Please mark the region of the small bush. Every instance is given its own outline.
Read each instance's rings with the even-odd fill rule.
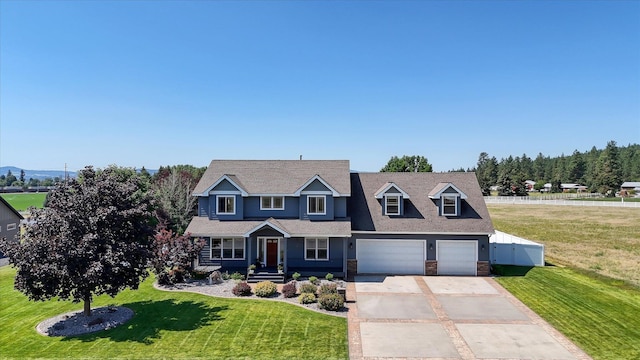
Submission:
[[[310,304],[316,302],[316,298],[315,294],[311,293],[301,293],[298,298],[299,303],[302,304]]]
[[[284,285],[282,289],[282,293],[285,298],[291,298],[296,296],[297,289],[296,286],[296,281],[294,280]]]
[[[225,271],[225,272],[220,275],[222,275],[222,279],[225,280],[229,280],[231,279],[231,275],[227,272],[229,271]]]
[[[308,293],[315,294],[317,290],[317,288],[314,284],[308,283],[302,283],[300,287],[300,293]]]
[[[333,280],[334,276],[332,273],[327,273],[325,277],[326,280],[331,281]]]
[[[276,293],[277,289],[277,288],[276,284],[270,281],[263,281],[258,283],[255,287],[254,291],[255,295],[259,296],[260,297],[269,297]]]
[[[230,278],[234,280],[244,280],[244,275],[238,272],[234,272],[234,273],[230,275]]]
[[[192,274],[192,278],[196,280],[202,280],[207,278],[207,273],[203,271],[193,271]]]
[[[308,280],[309,280],[309,282],[315,285],[319,284],[318,283],[318,278],[315,276],[310,276]]]
[[[326,310],[333,311],[337,311],[342,309],[344,305],[344,301],[341,295],[334,293],[330,293],[328,294],[323,294],[318,297],[318,303],[320,307]]]
[[[297,281],[300,278],[301,274],[297,272],[294,272],[292,275],[293,280]]]
[[[240,282],[232,289],[232,293],[237,296],[250,296],[251,294],[251,287],[245,282]]]
[[[319,295],[330,294],[337,294],[337,285],[332,283],[330,284],[324,284],[319,287],[318,292]]]

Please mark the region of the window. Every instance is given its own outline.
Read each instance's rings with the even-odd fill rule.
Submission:
[[[245,247],[245,243],[244,238],[212,238],[210,246],[211,253],[210,255],[211,259],[244,260]]]
[[[283,210],[284,208],[284,199],[283,197],[273,196],[262,196],[261,199],[261,210]]]
[[[308,214],[318,215],[322,215],[326,214],[325,205],[325,196],[308,196],[307,199],[308,210]]]
[[[220,214],[227,214],[231,215],[235,214],[235,196],[231,195],[227,195],[229,196],[217,196],[217,213]]]
[[[328,245],[329,243],[328,238],[305,238],[305,260],[328,260]]]
[[[399,204],[400,202],[400,196],[398,195],[388,195],[386,196],[385,197],[385,215],[400,215],[400,208]]]
[[[17,229],[16,228],[16,224],[14,223],[10,224],[8,224],[6,228],[8,232],[9,231]]]
[[[442,215],[447,216],[456,216],[458,215],[457,210],[457,201],[456,196],[449,196],[443,195],[442,198]]]

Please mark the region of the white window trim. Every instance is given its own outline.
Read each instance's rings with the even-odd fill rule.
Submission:
[[[246,246],[244,238],[234,237],[213,237],[209,239],[210,255],[210,260],[236,260],[238,261],[246,259]],[[223,257],[224,251],[224,240],[232,240],[232,258],[227,258]],[[234,258],[233,255],[235,255],[235,243],[237,239],[242,239],[243,258]],[[220,258],[214,258],[213,256],[213,240],[220,240]]]
[[[458,206],[458,196],[454,195],[444,195],[444,193],[441,197],[442,201],[441,208],[441,215],[444,216],[457,216],[459,215]],[[445,207],[446,209],[445,203],[445,199],[448,198],[452,198],[454,203],[454,213],[445,213]]]
[[[385,215],[401,215],[400,204],[402,200],[402,196],[399,194],[385,194],[384,199],[384,211]],[[392,198],[390,197],[397,198],[398,200],[397,205],[398,211],[397,209],[397,213],[392,213],[388,211],[388,198]]]
[[[284,196],[260,196],[260,210],[284,210],[285,208],[285,200]],[[282,207],[279,208],[275,207],[275,198],[281,198],[282,200]],[[271,207],[263,207],[263,199],[265,198],[270,198],[270,201]]]
[[[235,215],[236,213],[236,196],[234,195],[217,195],[216,198],[216,214],[223,215]],[[219,212],[219,202],[221,198],[233,198],[233,211],[231,212]]]
[[[310,261],[329,261],[329,245],[330,243],[329,238],[323,237],[310,237],[304,239],[304,252],[305,260]],[[318,256],[318,240],[326,240],[326,245],[327,243],[326,249],[327,255],[326,259],[319,259]],[[315,258],[308,258],[307,255],[307,241],[309,240],[315,240]]]
[[[308,195],[307,198],[307,214],[310,215],[326,215],[327,207],[327,205],[326,196],[322,195]],[[310,212],[310,207],[309,209],[310,203],[310,199],[312,198],[322,198],[324,203],[323,210],[323,212]]]
[[[15,223],[11,223],[13,224],[7,224],[6,229],[8,230],[6,231],[11,231],[16,229],[17,227]]]

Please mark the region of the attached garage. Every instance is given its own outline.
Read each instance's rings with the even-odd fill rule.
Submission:
[[[423,275],[425,272],[424,268],[425,264],[425,240],[386,240],[358,239],[356,244],[357,272],[362,274],[367,273],[376,274],[416,274]]]
[[[477,261],[478,257],[477,253],[478,243],[474,240],[436,240],[437,254],[437,271],[438,275],[468,275],[475,276],[477,272]]]

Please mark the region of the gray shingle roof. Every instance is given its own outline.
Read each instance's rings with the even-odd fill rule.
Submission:
[[[348,202],[348,213],[351,218],[353,231],[370,231],[398,233],[471,233],[486,234],[493,233],[494,229],[477,181],[475,173],[351,173],[352,195]],[[449,182],[467,195],[467,199],[462,201],[461,213],[460,217],[449,217],[439,216],[435,200],[429,198],[427,194]],[[384,184],[392,181],[410,195],[410,200],[405,200],[405,211],[404,216],[398,217],[383,215],[381,200],[376,199],[374,195]]]
[[[271,219],[266,220],[275,226],[285,231],[293,237],[317,236],[338,237],[349,237],[351,233],[351,222],[347,220],[325,221],[315,221],[292,219]],[[208,217],[194,217],[185,232],[191,234],[191,236],[219,236],[242,237],[248,232],[264,223],[264,220],[229,221],[210,220]]]
[[[292,194],[317,174],[335,190],[342,195],[349,196],[350,192],[349,165],[349,160],[213,160],[192,193],[199,196],[224,175],[238,181],[249,194]]]

